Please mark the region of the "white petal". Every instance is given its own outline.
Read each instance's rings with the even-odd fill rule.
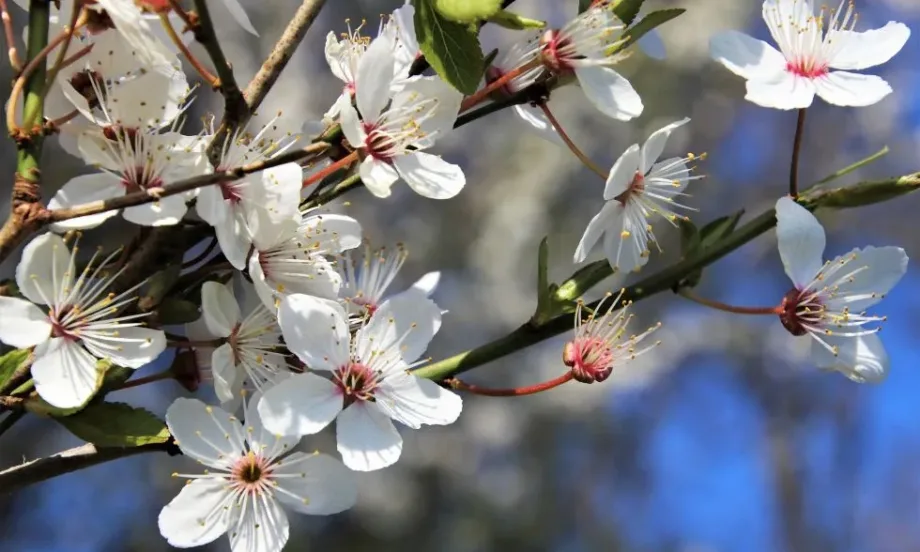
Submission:
[[[16,281],[21,294],[33,303],[42,305],[46,304],[43,295],[50,301],[56,302],[55,290],[65,285],[64,279],[69,267],[71,254],[67,246],[61,237],[52,233],[47,233],[37,237],[27,244],[23,250],[21,259],[16,269]],[[72,274],[67,283],[74,281]]]
[[[414,283],[411,287],[412,288],[422,292],[426,296],[430,297],[436,289],[439,283],[441,275],[440,271],[434,271],[425,274]]]
[[[615,201],[608,201],[603,207],[589,222],[587,227],[576,249],[573,260],[575,264],[584,262],[588,255],[595,245],[598,240],[605,231],[616,231],[614,215],[618,210],[620,206],[619,202]]]
[[[102,383],[102,374],[97,368],[97,360],[84,349],[82,345],[64,338],[51,338],[31,367],[31,372],[39,395],[51,405],[60,408],[75,408],[83,405],[92,397]]]
[[[48,205],[48,209],[59,209],[72,207],[90,202],[104,201],[124,194],[124,190],[111,175],[104,173],[96,173],[77,176],[68,181],[52,198]],[[52,230],[59,232],[75,229],[88,229],[97,227],[110,218],[115,216],[120,212],[116,209],[97,214],[80,217],[52,224]]]
[[[283,298],[280,304],[278,315],[278,322],[288,349],[295,354],[311,369],[334,370],[348,361],[350,337],[346,314],[340,306],[308,295],[295,294]]]
[[[814,279],[823,266],[823,254],[826,244],[826,236],[823,228],[815,217],[806,209],[787,196],[778,200],[776,204],[777,230],[778,246],[786,274],[798,289],[802,289]]]
[[[363,183],[370,192],[377,197],[384,198],[389,197],[391,193],[391,188],[394,183],[399,180],[399,174],[391,164],[368,156],[361,164],[359,168],[359,173]]]
[[[220,185],[212,185],[200,188],[196,208],[197,213],[204,221],[213,226],[229,218],[232,208],[230,202],[224,199]]]
[[[436,106],[427,117],[421,118],[419,123],[421,131],[427,136],[413,144],[422,149],[432,146],[435,140],[448,133],[453,129],[463,100],[463,95],[455,88],[436,76],[426,76],[424,77],[414,77],[404,83],[402,90],[393,97],[392,105],[387,109],[393,110],[404,109],[418,105],[422,102],[436,102]]]
[[[817,93],[822,99],[834,105],[859,107],[872,105],[880,101],[892,92],[890,85],[882,78],[874,75],[869,75],[840,71],[834,71],[814,81]]]
[[[347,101],[336,102],[340,105],[341,112],[340,123],[343,133],[350,144],[355,148],[359,148],[364,147],[367,134],[364,129],[362,122],[356,110],[348,97]]]
[[[393,162],[399,174],[415,192],[425,197],[433,199],[448,199],[457,195],[463,188],[466,182],[462,169],[458,166],[445,161],[438,156],[419,151],[396,157]]]
[[[337,448],[345,465],[355,471],[373,471],[387,467],[395,463],[401,454],[402,440],[391,420],[380,411],[373,403],[357,402],[348,407],[339,415],[336,428]]]
[[[834,40],[840,41],[839,49],[830,62],[830,66],[837,69],[850,70],[860,70],[880,65],[888,61],[902,49],[910,35],[910,29],[902,23],[894,22],[888,22],[884,27],[863,32],[847,31],[839,31],[834,36]]]
[[[390,417],[416,430],[423,424],[434,425],[447,425],[456,421],[462,411],[462,401],[459,395],[438,385],[432,381],[403,372],[398,372],[384,378],[377,393],[377,406]]]
[[[130,222],[144,226],[168,226],[177,224],[183,218],[187,211],[186,198],[183,194],[168,196],[154,202],[126,208],[123,212],[123,217]]]
[[[269,431],[282,435],[299,436],[316,434],[330,424],[343,409],[343,397],[337,386],[329,380],[312,373],[304,373],[295,375],[285,380],[283,384],[276,385],[266,391],[258,405],[258,411],[263,424]]]
[[[246,265],[246,260],[252,246],[252,242],[249,230],[244,220],[239,216],[230,216],[214,225],[216,235],[221,250],[233,266],[241,271]]]
[[[229,512],[224,507],[230,504],[230,492],[225,481],[220,479],[196,479],[183,486],[179,494],[162,509],[158,518],[158,524],[161,535],[173,546],[183,548],[200,546],[211,542],[227,531]]]
[[[238,372],[234,358],[232,347],[229,343],[225,343],[212,351],[210,362],[214,383],[215,392],[219,400],[223,403],[230,401],[234,398],[234,392],[236,384],[241,377]]]
[[[163,331],[140,327],[121,327],[116,330],[104,330],[92,331],[92,325],[82,335],[86,347],[91,353],[99,358],[107,359],[118,365],[130,368],[139,368],[155,360],[166,349],[166,339]]]
[[[815,93],[815,80],[797,76],[788,72],[783,72],[772,80],[748,80],[746,84],[747,91],[745,99],[763,107],[787,110],[808,108],[812,103]]]
[[[346,46],[336,38],[336,32],[330,31],[326,36],[324,51],[325,58],[334,76],[343,82],[347,82],[349,78],[344,72],[341,62],[339,60],[345,50]]]
[[[643,110],[642,100],[627,79],[608,67],[596,66],[581,66],[574,69],[578,81],[587,98],[596,108],[609,117],[623,121],[627,121],[639,116]]]
[[[241,26],[248,32],[256,36],[259,36],[258,32],[256,31],[244,9],[238,0],[223,0],[226,6],[231,15],[237,22]]]
[[[531,130],[537,135],[545,140],[560,146],[565,146],[564,142],[559,136],[555,129],[541,109],[528,104],[517,104],[513,108],[516,115],[527,124],[529,130]]]
[[[837,308],[847,307],[850,312],[861,312],[882,300],[887,293],[896,285],[906,272],[908,264],[908,258],[904,250],[898,247],[867,247],[863,249],[856,249],[850,253],[834,259],[831,263],[835,264],[848,257],[855,256],[843,269],[844,273],[859,270],[850,280],[840,283],[836,290],[834,298],[828,301],[828,305]]]
[[[249,274],[252,279],[255,292],[266,308],[273,310],[277,308],[274,288],[270,282],[266,278],[259,260],[260,256],[258,251],[254,251],[249,260]]]
[[[640,168],[642,156],[638,144],[634,144],[627,149],[617,160],[612,167],[608,175],[605,186],[604,195],[604,200],[612,200],[627,190],[635,177]]]
[[[767,81],[775,79],[780,74],[785,72],[786,60],[782,53],[767,43],[737,31],[730,30],[716,34],[710,38],[710,56],[735,74],[750,80]]]
[[[315,453],[306,458],[305,453],[295,452],[273,467],[273,474],[297,474],[301,477],[286,477],[278,479],[278,486],[282,492],[277,493],[279,500],[300,513],[314,515],[328,515],[342,512],[354,506],[357,498],[357,488],[354,475],[338,460],[326,454]],[[288,493],[295,495],[301,499],[292,498]]]
[[[819,368],[837,370],[850,379],[858,383],[879,383],[887,377],[890,363],[889,358],[878,334],[868,334],[863,336],[855,337],[821,336],[829,345],[838,347],[838,355],[834,356],[828,349],[813,339],[812,345],[812,359]]]
[[[644,174],[648,174],[664,150],[667,141],[673,130],[689,122],[690,118],[686,118],[666,126],[651,134],[641,149],[642,158],[639,170]]]
[[[281,552],[289,537],[289,521],[279,501],[271,497],[261,498],[252,497],[237,499],[246,502],[245,506],[234,505],[230,511],[228,530],[231,552]]]
[[[646,264],[648,259],[648,243],[647,226],[638,206],[631,202],[622,207],[617,201],[611,203],[615,203],[616,208],[611,215],[611,229],[605,233],[603,244],[604,253],[614,271],[623,270],[629,271],[637,270]]]
[[[204,283],[201,288],[201,300],[202,316],[209,331],[216,336],[223,337],[230,336],[234,328],[240,323],[241,315],[237,301],[228,287],[218,282],[210,281]]]
[[[392,297],[381,304],[368,324],[360,330],[355,337],[357,354],[365,361],[370,361],[371,351],[383,351],[398,347],[405,362],[410,363],[422,356],[441,323],[441,312],[439,307],[422,293],[403,292]]]
[[[352,217],[332,213],[305,217],[298,230],[312,246],[315,250],[326,253],[338,253],[358,247],[362,242],[362,229],[360,223]]]
[[[285,454],[298,444],[300,440],[300,435],[283,435],[270,429],[265,426],[258,410],[265,395],[261,392],[257,391],[249,397],[244,416],[246,428],[246,438],[250,450],[262,450],[266,456],[276,458]],[[278,385],[285,386],[293,377],[288,371],[277,378]]]
[[[356,95],[357,105],[363,120],[369,122],[376,121],[390,100],[390,86],[395,76],[395,66],[394,45],[391,37],[383,33],[373,40],[359,61],[356,77]]]
[[[252,201],[259,202],[254,207],[267,209],[271,220],[277,221],[288,218],[295,217],[299,220],[299,203],[303,178],[303,170],[298,163],[287,163],[262,172],[257,176],[251,176],[255,185],[248,190]]]
[[[32,303],[21,299],[0,296],[0,341],[13,347],[20,348],[31,347],[47,340],[50,336],[52,327],[47,315],[40,309]]]
[[[166,422],[170,432],[174,437],[183,454],[208,466],[216,468],[224,468],[232,465],[233,461],[244,453],[243,428],[238,419],[222,409],[218,407],[208,405],[196,399],[178,398],[169,407],[166,414]]]

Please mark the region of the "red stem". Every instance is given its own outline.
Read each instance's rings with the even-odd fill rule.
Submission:
[[[493,92],[506,85],[512,80],[527,71],[537,66],[539,62],[532,62],[516,68],[503,74],[497,79],[476,92],[472,95],[465,98],[461,104],[460,113],[466,111],[482,102]]]
[[[320,181],[339,170],[348,166],[358,160],[358,154],[356,150],[348,155],[311,175],[302,182],[302,189],[312,185]]]
[[[737,314],[754,315],[780,315],[783,311],[783,306],[769,307],[745,307],[729,305],[721,302],[703,298],[696,295],[686,290],[682,290],[679,294],[684,297],[696,303],[718,310]]]
[[[539,104],[539,106],[560,137],[574,155],[588,168],[594,172],[603,179],[606,180],[609,174],[606,172],[590,159],[587,155],[582,152],[566,133],[545,102]]]
[[[456,378],[445,380],[452,388],[478,395],[486,396],[501,397],[521,396],[530,395],[546,391],[559,386],[573,379],[573,373],[570,371],[561,376],[545,382],[528,386],[515,388],[486,388],[466,383]]]

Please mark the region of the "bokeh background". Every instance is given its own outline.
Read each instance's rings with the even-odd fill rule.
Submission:
[[[328,518],[293,517],[289,550],[576,551],[920,551],[920,355],[915,340],[920,317],[920,271],[913,266],[880,307],[889,318],[883,334],[892,362],[890,379],[878,386],[859,386],[836,374],[818,372],[807,360],[807,340],[789,337],[775,318],[735,316],[706,309],[666,293],[635,305],[638,327],[662,321],[661,345],[601,385],[571,384],[539,396],[511,399],[466,397],[462,418],[451,427],[405,432],[406,449],[395,468],[359,475],[360,503],[351,512]],[[565,151],[526,132],[508,112],[472,123],[439,142],[439,153],[464,167],[469,183],[458,199],[442,202],[423,199],[401,184],[387,201],[358,190],[342,208],[360,219],[374,244],[405,243],[411,252],[396,289],[430,270],[443,271],[437,301],[450,312],[430,351],[438,359],[504,335],[528,318],[534,307],[536,247],[549,235],[552,277],[559,282],[574,270],[571,255],[588,220],[600,208],[603,183]],[[709,152],[700,169],[707,177],[690,188],[701,222],[744,208],[752,216],[771,206],[786,187],[795,113],[763,109],[743,101],[743,81],[707,59],[708,36],[721,29],[738,28],[767,37],[755,0],[647,1],[647,9],[681,5],[689,12],[660,29],[669,57],[659,62],[638,52],[620,66],[644,99],[646,112],[631,124],[602,118],[573,89],[554,97],[555,111],[573,138],[603,166],[662,125],[689,115],[693,121],[672,136],[669,153]],[[169,474],[190,468],[188,459],[149,455],[117,461],[39,484],[11,496],[0,496],[0,550],[80,552],[168,550],[155,528],[158,511],[181,487]],[[894,60],[878,70],[896,91],[876,106],[847,110],[818,102],[809,111],[802,162],[802,182],[811,182],[889,145],[887,157],[844,178],[843,184],[920,170],[920,39],[915,35]],[[303,120],[317,119],[341,89],[323,62],[324,33],[367,19],[371,30],[399,1],[330,1],[261,110]],[[771,232],[708,269],[699,292],[707,297],[744,305],[773,305],[787,289]],[[829,233],[830,256],[867,244],[898,244],[918,258],[917,196],[859,210],[819,214]],[[296,8],[295,0],[244,1],[261,38],[248,35],[213,1],[222,42],[242,83],[252,76]],[[496,386],[530,384],[562,373],[560,337],[468,373],[471,382]],[[80,444],[50,420],[29,420],[18,425],[0,441],[0,467]],[[915,0],[864,0],[858,3],[861,31],[896,19],[920,29],[920,3]],[[162,414],[172,398],[187,393],[170,381],[112,395]],[[575,13],[576,0],[518,0],[513,8],[559,25]],[[86,167],[50,143],[46,151],[45,184],[52,190]],[[677,259],[676,232],[658,222],[664,253],[654,256],[646,273]],[[14,156],[9,141],[0,145],[3,189],[10,187]],[[221,105],[209,91],[200,90],[190,121]],[[486,29],[487,48],[514,40],[511,30]],[[324,433],[306,444],[334,453],[332,438]],[[610,280],[593,295],[622,285]],[[223,538],[206,550],[227,550]],[[25,14],[11,5],[18,27]]]

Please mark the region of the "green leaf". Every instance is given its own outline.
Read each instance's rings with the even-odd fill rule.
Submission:
[[[690,255],[698,250],[701,242],[699,230],[694,223],[687,219],[678,219],[678,224],[680,231],[680,240],[682,256],[686,258]]]
[[[612,55],[629,47],[653,29],[683,14],[687,10],[680,8],[673,8],[651,12],[639,22],[627,29],[624,33],[625,40],[616,43],[610,47],[607,56]]]
[[[196,304],[190,301],[170,297],[163,300],[160,304],[157,310],[157,319],[162,325],[182,324],[192,322],[196,320],[200,317],[200,309]]]
[[[613,10],[617,17],[627,25],[632,24],[640,10],[644,0],[615,0],[613,3]]]
[[[705,225],[699,232],[700,238],[700,248],[705,249],[733,232],[744,213],[743,209],[731,215],[718,218]]]
[[[155,443],[164,443],[170,438],[169,432],[164,422],[148,411],[122,403],[101,402],[90,406],[77,414],[57,420],[76,436],[85,441],[101,447],[132,447]]]
[[[100,391],[97,396],[103,395],[119,387],[129,379],[136,371],[132,369],[109,363],[108,367],[104,370],[103,382]]]
[[[515,13],[505,10],[501,10],[488,18],[489,22],[499,25],[499,26],[513,30],[537,29],[546,27],[546,22],[539,20],[527,18]]]
[[[501,10],[501,0],[433,0],[435,8],[444,18],[455,21],[465,23],[471,23],[489,18]]]
[[[4,387],[14,373],[21,365],[27,361],[31,353],[31,349],[17,349],[7,353],[0,358],[0,387]]]
[[[434,0],[412,0],[415,7],[414,23],[421,51],[432,68],[447,82],[464,94],[473,94],[477,90],[483,70],[483,55],[475,27],[446,19],[437,12],[433,4]]]
[[[146,293],[138,300],[138,308],[143,311],[149,311],[154,309],[163,299],[176,283],[180,277],[181,267],[179,263],[173,263],[162,270],[157,272],[150,278]]]
[[[713,245],[733,232],[745,210],[740,210],[732,215],[718,218],[710,222],[697,231],[692,222],[684,220],[680,220],[682,253],[684,258],[691,258],[701,251]],[[693,288],[700,284],[703,272],[701,268],[686,275],[675,287],[675,291],[682,288]]]
[[[592,263],[583,267],[577,271],[568,279],[560,285],[555,295],[557,301],[573,304],[574,301],[581,297],[594,286],[613,274],[609,261],[605,260],[601,260]]]

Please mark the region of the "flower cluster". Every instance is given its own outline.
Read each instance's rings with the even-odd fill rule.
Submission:
[[[528,395],[572,380],[589,384],[603,381],[652,347],[641,345],[658,326],[628,335],[630,291],[589,304],[579,297],[552,314],[574,313],[574,335],[563,349],[564,376],[529,389],[483,390],[442,374],[428,380],[418,370],[446,312],[432,299],[441,275],[432,271],[398,294],[390,289],[407,256],[404,247],[372,249],[358,220],[329,210],[320,199],[337,191],[326,179],[340,170],[351,171],[374,197],[387,199],[399,180],[426,199],[455,198],[467,184],[462,168],[430,152],[458,123],[458,116],[483,101],[530,93],[514,111],[540,135],[569,148],[605,182],[597,185],[598,206],[574,252],[574,264],[584,263],[599,240],[611,272],[639,272],[659,245],[651,224],[661,218],[677,228],[695,210],[686,191],[704,154],[664,155],[670,137],[691,121],[683,117],[627,148],[608,171],[600,170],[567,136],[548,107],[552,91],[562,85],[578,86],[587,102],[608,118],[628,122],[644,112],[640,95],[615,68],[633,41],[612,2],[597,1],[562,27],[534,31],[501,52],[486,71],[483,88],[466,97],[440,76],[415,71],[421,54],[409,2],[384,18],[373,37],[363,35],[365,24],[326,37],[325,58],[343,87],[319,123],[293,125],[281,112],[263,126],[218,127],[208,122],[198,134],[184,131],[191,91],[179,56],[191,56],[176,28],[194,20],[175,3],[146,0],[61,1],[50,23],[61,34],[69,20],[73,27],[67,46],[47,91],[45,126],[59,134],[62,146],[94,170],[68,180],[47,204],[52,213],[73,210],[81,216],[61,217],[25,246],[15,274],[19,297],[0,296],[0,342],[31,350],[31,374],[38,396],[54,408],[82,408],[100,392],[109,366],[140,369],[173,347],[189,382],[210,381],[219,406],[183,397],[169,406],[165,423],[183,454],[207,467],[203,474],[178,475],[190,481],[159,515],[159,531],[176,547],[200,546],[227,534],[232,551],[280,552],[289,538],[287,509],[317,516],[350,509],[358,497],[353,471],[378,471],[400,460],[403,441],[396,423],[411,428],[455,423],[464,406],[458,390],[495,395]],[[805,109],[817,94],[834,105],[871,105],[892,91],[881,78],[849,72],[881,64],[899,52],[910,32],[899,22],[874,31],[856,32],[852,2],[816,13],[811,0],[765,0],[763,15],[780,50],[734,31],[712,37],[712,58],[747,79],[747,99],[764,107]],[[791,196],[775,203],[779,254],[794,287],[769,309],[792,335],[813,338],[814,362],[862,383],[882,380],[889,363],[876,333],[883,318],[866,312],[903,277],[908,259],[900,247],[864,248],[824,262],[825,234],[817,219]],[[189,226],[206,249],[170,279],[182,301],[200,304],[200,317],[171,324],[156,308],[155,284],[129,273],[122,250],[79,259],[80,232],[98,227],[119,213],[119,209],[78,209],[128,196],[149,198],[121,208],[123,219],[142,227]],[[289,162],[291,152],[312,152],[302,134],[315,127],[336,138],[323,152],[331,163],[318,171],[306,155]],[[334,423],[339,458],[295,450],[302,438],[322,431]],[[225,0],[226,8],[245,30],[257,32],[236,0]],[[653,33],[639,42],[652,58],[662,58],[663,47]],[[179,181],[220,176],[203,187],[172,187]]]

